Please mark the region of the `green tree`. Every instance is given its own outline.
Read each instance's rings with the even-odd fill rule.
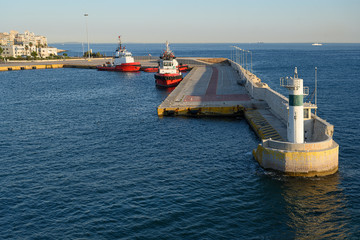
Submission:
[[[86,51],[83,56],[83,57],[87,58],[89,55],[89,51]],[[91,52],[90,51],[90,53],[91,53]]]
[[[41,52],[40,53],[38,49],[42,46],[40,46],[40,43],[38,43],[34,46],[36,47],[36,52],[39,53],[39,56],[42,57]]]
[[[35,51],[31,52],[31,56],[35,58],[36,58],[38,54],[36,53],[38,52]]]
[[[1,56],[4,50],[1,46],[0,49],[0,56]]]
[[[26,55],[28,55],[29,46],[27,45],[25,45]]]

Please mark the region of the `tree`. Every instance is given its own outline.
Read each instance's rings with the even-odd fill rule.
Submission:
[[[89,56],[89,51],[86,51],[83,56],[84,58],[85,56],[85,58]]]
[[[27,45],[25,45],[26,55],[28,55],[29,46]]]
[[[38,55],[36,51],[32,51],[34,52],[31,52],[31,56],[35,58],[36,58],[37,54]]]
[[[4,50],[1,46],[0,49],[0,56],[1,56]]]

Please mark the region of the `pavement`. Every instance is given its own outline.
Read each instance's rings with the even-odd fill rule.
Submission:
[[[226,64],[217,64],[210,66],[203,66],[194,68],[184,79],[169,96],[167,102],[161,107],[227,107],[239,105],[249,107],[251,106],[251,99],[244,87],[237,84],[238,79],[239,77],[235,70]]]
[[[237,114],[240,112],[245,112],[245,115],[250,124],[261,138],[286,139],[286,126],[276,115],[272,113],[266,102],[252,99],[244,86],[238,84],[240,81],[240,76],[232,67],[226,64],[214,64],[214,65],[195,67],[161,104],[158,108],[158,112],[159,116],[166,115],[194,115],[194,113],[200,115],[228,115]]]

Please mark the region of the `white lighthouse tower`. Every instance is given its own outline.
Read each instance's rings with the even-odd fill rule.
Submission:
[[[298,78],[297,68],[295,67],[294,77],[286,78],[281,78],[281,85],[289,90],[289,112],[288,116],[287,137],[288,141],[292,143],[304,143],[304,119],[303,100],[304,92],[303,83],[303,79]]]

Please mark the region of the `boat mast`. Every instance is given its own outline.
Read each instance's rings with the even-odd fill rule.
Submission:
[[[119,49],[120,51],[122,46],[121,45],[121,36],[118,36],[119,45]]]

